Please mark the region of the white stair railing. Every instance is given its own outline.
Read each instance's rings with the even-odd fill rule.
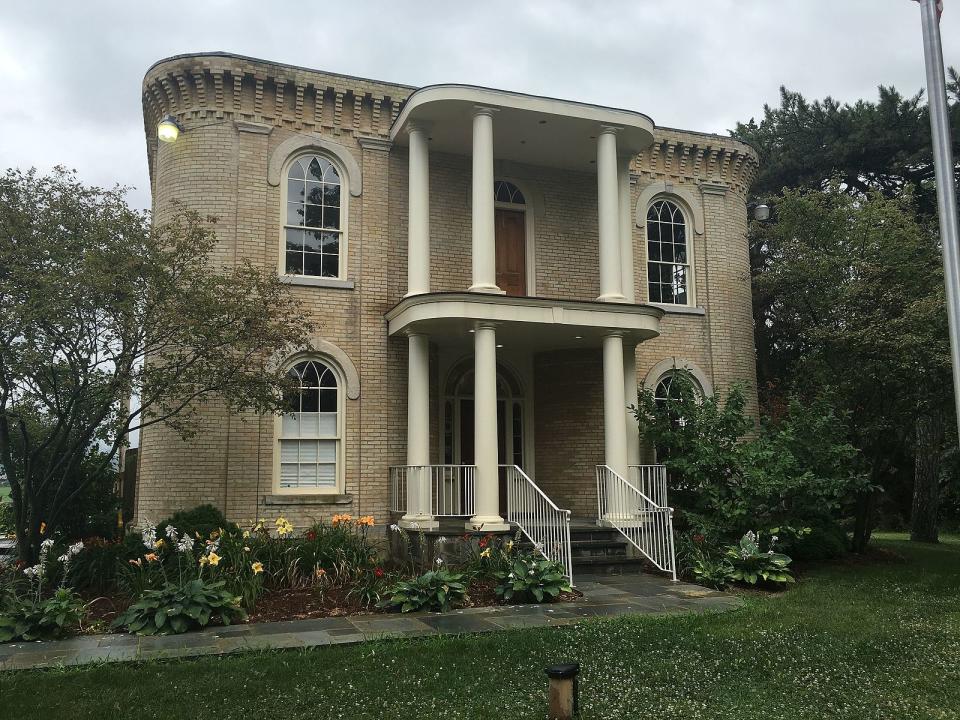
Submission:
[[[667,494],[667,470],[663,464],[657,465],[628,465],[629,480],[641,493],[649,498],[655,504],[662,507],[668,507]]]
[[[391,499],[391,511],[397,513],[406,513],[411,501],[410,496],[411,492],[429,493],[430,500],[429,505],[431,514],[435,517],[468,517],[475,514],[475,465],[402,465],[390,467]]]
[[[573,580],[570,529],[571,512],[560,508],[516,465],[506,465],[506,472],[507,500],[507,520],[517,526],[545,558],[555,561],[565,568],[565,573],[572,586]]]
[[[597,465],[598,516],[602,524],[616,529],[660,570],[671,574],[672,578],[676,582],[676,567],[672,521],[673,509],[656,503],[651,498],[606,465]]]

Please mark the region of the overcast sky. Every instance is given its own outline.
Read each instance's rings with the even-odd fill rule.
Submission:
[[[174,54],[219,50],[319,69],[417,85],[441,82],[462,82],[628,108],[648,113],[658,125],[724,133],[739,120],[761,115],[764,102],[777,103],[780,84],[816,99],[828,95],[844,101],[876,97],[876,86],[886,83],[912,95],[924,85],[918,5],[908,0],[685,0],[460,2],[315,2],[276,0],[145,0],[103,1],[3,0],[0,20],[0,165],[47,168],[59,163],[74,167],[87,183],[135,185],[130,201],[141,207],[150,203],[140,99],[141,78],[153,62]],[[942,24],[946,63],[960,65],[960,0],[947,0]]]

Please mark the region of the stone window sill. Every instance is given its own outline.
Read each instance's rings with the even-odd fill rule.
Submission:
[[[705,316],[705,309],[699,306],[695,307],[670,304],[660,303],[649,303],[652,305],[663,310],[669,314]]]
[[[354,281],[345,279],[318,277],[301,276],[281,274],[279,278],[282,283],[293,285],[318,287],[354,290]]]
[[[271,494],[263,496],[263,503],[267,506],[313,506],[336,505],[350,505],[353,501],[353,496],[346,494]]]

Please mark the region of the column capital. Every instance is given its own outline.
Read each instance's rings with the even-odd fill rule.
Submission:
[[[433,122],[422,120],[413,120],[408,122],[405,128],[405,132],[409,135],[416,132],[424,133],[429,132],[433,125]]]
[[[621,330],[613,330],[608,332],[604,333],[604,338],[621,338],[625,337],[625,332]]]
[[[600,125],[599,135],[609,134],[611,135],[615,135],[619,133],[619,131],[623,129],[622,126],[610,125]]]
[[[499,324],[495,322],[491,321],[477,321],[474,325],[474,330],[481,330],[483,329],[496,330]]]
[[[499,112],[499,108],[489,106],[479,105],[473,105],[473,116],[486,116],[493,117],[495,113]]]

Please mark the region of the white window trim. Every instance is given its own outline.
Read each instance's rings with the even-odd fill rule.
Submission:
[[[280,178],[281,196],[279,224],[278,263],[278,274],[281,280],[290,284],[315,285],[321,287],[337,287],[350,289],[354,286],[348,279],[349,232],[350,180],[345,167],[336,155],[316,149],[310,149],[290,156],[283,165]],[[337,278],[298,274],[290,274],[286,272],[286,228],[291,227],[286,224],[288,196],[288,173],[293,162],[302,158],[315,156],[324,158],[333,165],[339,176],[341,189],[340,196],[340,231],[338,274]]]
[[[669,193],[659,193],[650,199],[644,210],[642,227],[643,233],[644,281],[644,295],[648,303],[667,309],[672,308],[697,308],[696,258],[694,238],[696,234],[692,220],[692,214],[686,202],[680,196]],[[689,268],[688,272],[687,303],[673,303],[653,302],[650,298],[650,280],[649,269],[650,263],[647,236],[647,214],[651,206],[661,200],[670,202],[679,209],[684,218],[688,260],[686,264]]]
[[[347,392],[346,378],[338,363],[328,356],[320,353],[309,352],[299,354],[289,359],[284,365],[284,372],[302,362],[312,360],[321,362],[333,372],[337,382],[337,425],[336,429],[335,482],[333,486],[319,487],[305,487],[285,488],[281,486],[281,461],[280,442],[285,439],[282,434],[282,420],[285,413],[274,415],[273,452],[273,473],[272,490],[274,494],[291,496],[304,495],[342,495],[345,491],[345,454],[344,450],[345,438],[345,399]]]

